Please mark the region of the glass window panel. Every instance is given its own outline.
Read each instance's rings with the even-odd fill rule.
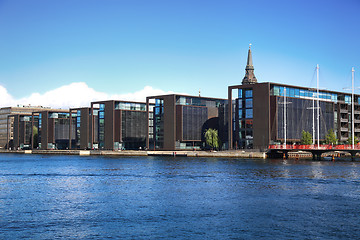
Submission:
[[[253,91],[251,90],[246,90],[245,93],[246,94],[246,98],[252,98],[253,96]]]
[[[245,117],[248,118],[253,118],[253,109],[246,109]]]
[[[246,108],[252,108],[253,104],[253,100],[251,99],[246,99]]]
[[[159,115],[160,113],[160,107],[155,107],[155,115]]]
[[[299,90],[300,96],[301,98],[306,96],[306,90]]]
[[[284,87],[280,87],[280,96],[284,96]]]
[[[246,128],[252,128],[253,126],[253,120],[248,119],[248,120],[245,121],[245,123],[246,125],[245,124]]]
[[[273,89],[273,95],[278,96],[280,95],[280,87],[278,86],[274,86]]]
[[[289,96],[291,97],[295,97],[295,89],[293,88],[289,88]]]

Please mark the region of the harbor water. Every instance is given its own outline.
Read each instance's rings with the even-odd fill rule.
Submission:
[[[253,159],[204,158],[178,157],[133,157],[65,156],[0,154],[0,239],[360,239],[360,163],[348,161],[328,161]]]

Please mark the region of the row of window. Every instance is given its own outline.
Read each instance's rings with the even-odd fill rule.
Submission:
[[[224,100],[218,100],[208,99],[210,100],[205,99],[190,97],[181,96],[177,96],[176,99],[176,105],[190,105],[197,106],[216,107],[220,107],[220,105],[224,103]]]
[[[69,118],[69,113],[49,113],[49,118],[57,119],[58,118]]]
[[[120,102],[115,104],[115,109],[128,110],[147,111],[146,110],[146,104],[140,103],[132,103]]]
[[[317,98],[317,91],[315,90],[310,90],[294,88],[290,87],[276,86],[272,86],[271,89],[270,94],[274,96],[285,96],[285,90],[286,92],[286,96],[288,97],[301,98]],[[349,95],[324,92],[319,91],[319,98],[322,99],[329,100],[336,103],[339,101],[343,101],[348,104],[351,104],[351,96]],[[358,97],[355,97],[355,102],[360,103],[360,97],[356,96]]]
[[[238,98],[252,98],[253,96],[253,90],[251,89],[239,89],[238,94]]]

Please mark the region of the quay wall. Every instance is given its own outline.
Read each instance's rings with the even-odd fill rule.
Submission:
[[[96,150],[0,150],[0,153],[7,153],[30,154],[39,154],[62,155],[69,155],[92,156],[159,156],[198,157],[212,157],[217,158],[221,157],[228,158],[266,158],[266,152],[252,151],[211,151],[213,152],[207,151],[143,151],[139,150],[133,151],[128,150],[118,151]]]

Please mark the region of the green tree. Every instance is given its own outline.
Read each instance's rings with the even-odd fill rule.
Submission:
[[[349,137],[347,141],[348,144],[352,144],[352,135],[349,135]],[[357,144],[359,141],[357,137],[355,135],[354,137],[354,144]]]
[[[204,135],[205,135],[206,144],[210,146],[212,150],[213,149],[218,149],[219,147],[219,142],[218,131],[215,129],[210,128],[208,129],[207,129]]]
[[[325,138],[326,145],[327,144],[329,144],[336,145],[338,141],[336,137],[335,133],[333,129],[330,129],[328,132],[328,133]]]
[[[302,130],[304,131],[302,131],[301,144],[306,145],[311,145],[312,143],[312,135],[307,131]]]
[[[32,138],[33,142],[33,147],[36,148],[38,147],[38,128],[35,126],[33,126],[33,140]]]

